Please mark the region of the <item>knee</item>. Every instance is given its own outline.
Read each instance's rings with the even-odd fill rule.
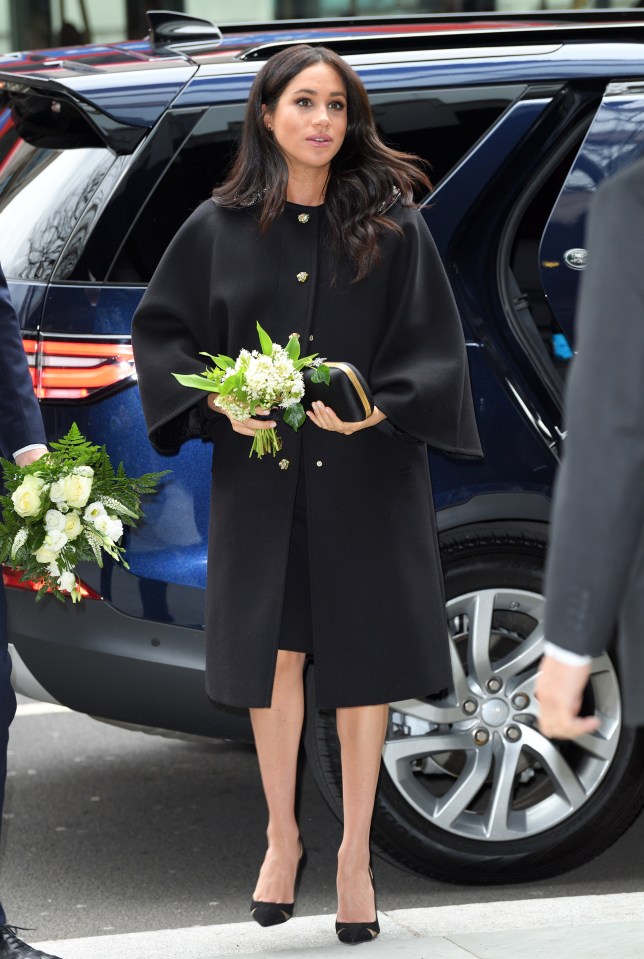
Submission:
[[[301,675],[303,671],[305,659],[305,654],[303,653],[280,649],[277,654],[276,673],[279,677],[288,676]]]

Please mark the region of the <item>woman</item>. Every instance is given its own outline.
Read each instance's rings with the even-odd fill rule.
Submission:
[[[200,419],[214,442],[206,615],[207,691],[216,703],[249,707],[268,810],[268,848],[251,901],[252,917],[265,926],[292,916],[295,882],[303,850],[294,811],[297,760],[304,710],[302,674],[306,656],[313,656],[317,708],[335,709],[342,756],[344,833],[338,856],[336,930],[342,942],[371,941],[379,932],[370,866],[369,835],[389,702],[433,693],[448,685],[450,674],[441,576],[425,443],[461,455],[480,455],[462,333],[448,282],[424,222],[412,201],[414,187],[429,188],[413,158],[386,147],[378,138],[364,88],[355,73],[331,50],[298,45],[274,55],[259,72],[251,90],[239,154],[226,182],[184,224],[164,256],[135,317],[133,336],[142,400],[152,441],[159,449],[174,450]],[[232,355],[255,346],[257,320],[281,344],[297,331],[307,351],[354,363],[368,380],[376,405],[363,423],[342,423],[330,407],[316,402],[299,434],[282,425],[283,448],[279,457],[248,460],[248,437],[275,424],[275,419],[234,422],[216,408],[216,397],[205,400],[177,385],[170,372],[201,372],[200,351]]]

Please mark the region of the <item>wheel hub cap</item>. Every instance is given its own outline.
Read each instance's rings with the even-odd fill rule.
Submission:
[[[482,718],[487,725],[494,727],[500,726],[508,719],[510,711],[506,702],[499,698],[494,698],[484,703],[481,708]]]

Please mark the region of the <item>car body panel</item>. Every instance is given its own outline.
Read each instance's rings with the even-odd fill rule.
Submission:
[[[134,619],[115,610],[109,603],[89,600],[81,606],[63,605],[48,597],[36,606],[31,593],[21,590],[12,590],[9,618],[10,635],[24,665],[33,677],[47,677],[41,684],[54,700],[80,712],[117,722],[222,738],[251,740],[247,711],[217,708],[206,697],[203,680],[204,643],[203,632],[146,620]]]
[[[644,83],[612,83],[607,87],[606,94],[575,160],[551,214],[543,235],[540,248],[540,266],[543,286],[551,307],[570,341],[574,345],[574,313],[578,288],[585,261],[571,255],[571,251],[584,251],[586,217],[594,192],[603,180],[644,156]]]

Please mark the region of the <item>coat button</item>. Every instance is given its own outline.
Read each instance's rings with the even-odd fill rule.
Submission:
[[[310,218],[309,214],[305,213],[300,213],[297,218],[299,222],[299,223],[304,224],[308,223]]]
[[[310,334],[308,338],[310,343],[311,342],[314,340],[314,335],[312,334]]]
[[[290,462],[288,459],[281,459],[278,464],[281,470],[285,470],[289,468]]]
[[[319,460],[316,463],[317,467],[322,467],[323,465],[323,461]]]
[[[297,279],[299,283],[305,283],[310,275],[306,272],[304,271],[297,273],[296,279]]]

